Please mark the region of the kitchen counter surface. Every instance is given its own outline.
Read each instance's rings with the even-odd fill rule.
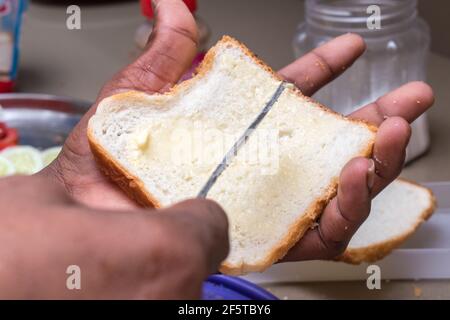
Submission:
[[[81,5],[82,30],[68,30],[65,23],[67,6],[59,5],[45,5],[32,2],[24,22],[20,71],[19,90],[23,92],[37,92],[71,96],[84,99],[93,100],[104,82],[123,66],[130,62],[137,54],[133,39],[135,30],[143,20],[139,13],[138,3],[133,1],[126,1],[105,5]],[[228,33],[243,41],[273,67],[281,67],[292,60],[291,39],[303,15],[302,1],[286,0],[282,2],[274,0],[264,1],[267,9],[262,10],[261,2],[257,0],[237,1],[199,0],[199,15],[203,17],[212,28],[211,44],[223,34]],[[429,81],[435,90],[436,98],[436,105],[428,114],[429,118],[432,144],[427,154],[409,164],[404,170],[402,176],[419,181],[450,181],[450,107],[447,102],[450,101],[450,59],[432,53],[429,64]],[[417,299],[438,298],[450,299],[450,281],[395,281],[383,282],[381,290],[369,291],[364,282],[300,283],[268,285],[268,289],[279,297],[285,299],[360,298],[407,298]]]

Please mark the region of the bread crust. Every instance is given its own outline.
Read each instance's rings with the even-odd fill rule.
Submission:
[[[100,169],[106,176],[120,187],[127,195],[141,206],[146,207],[160,208],[161,206],[158,200],[151,194],[145,190],[144,183],[137,177],[131,174],[112,157],[108,153],[96,140],[90,129],[88,128],[87,134],[90,147],[96,161]]]
[[[421,224],[431,216],[435,210],[437,202],[435,197],[430,189],[424,187],[412,181],[401,178],[397,179],[429,192],[430,205],[424,210],[415,224],[407,231],[400,235],[387,240],[364,247],[351,249],[347,249],[342,255],[337,258],[338,261],[342,261],[351,264],[360,264],[363,262],[374,262],[383,258],[392,252],[392,250],[399,246],[413,234]]]
[[[287,232],[285,236],[276,247],[275,246],[263,262],[257,265],[243,264],[237,265],[233,265],[226,262],[223,263],[219,270],[220,272],[231,275],[240,275],[251,272],[261,272],[263,271],[284,257],[289,250],[296,244],[311,227],[320,215],[329,201],[331,199],[336,195],[337,185],[337,179],[335,179],[322,197],[315,200],[313,204],[307,209],[306,214],[295,222]]]
[[[231,264],[223,261],[220,271],[225,274],[238,275],[244,274],[250,272],[261,272],[285,256],[289,249],[293,247],[319,217],[328,203],[337,194],[338,177],[335,177],[329,184],[324,194],[317,198],[306,211],[304,215],[295,222],[286,233],[283,239],[268,254],[264,260],[257,264]],[[90,145],[95,158],[103,172],[121,188],[130,197],[142,206],[159,208],[161,205],[157,198],[145,189],[144,183],[137,177],[131,174],[114,159],[108,153],[95,138],[94,134],[88,129],[87,135]],[[271,74],[273,78],[280,81],[284,80],[244,45],[235,39],[225,35],[216,45],[208,51],[203,61],[197,69],[195,77],[173,87],[167,92],[161,95],[172,95],[178,91],[190,86],[191,82],[196,81],[204,76],[211,68],[215,57],[216,51],[219,46],[228,45],[238,47],[258,65]],[[323,110],[345,120],[365,126],[374,133],[372,140],[355,156],[370,157],[372,153],[377,127],[362,120],[352,119],[347,118],[327,108],[310,98],[303,95],[298,88],[291,89],[299,96],[307,100]],[[114,99],[125,99],[134,93],[132,92],[127,92],[113,96]]]

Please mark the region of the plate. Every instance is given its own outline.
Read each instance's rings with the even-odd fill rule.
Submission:
[[[70,98],[51,95],[39,94],[27,94],[14,93],[10,94],[0,94],[0,121],[7,123],[8,126],[18,129],[19,133],[19,144],[24,145],[30,145],[40,149],[43,149],[63,144],[67,136],[91,105],[89,102]]]

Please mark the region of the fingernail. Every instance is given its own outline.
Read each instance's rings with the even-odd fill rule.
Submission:
[[[369,159],[369,167],[367,173],[367,184],[370,191],[371,191],[374,185],[375,179],[375,162],[371,159]]]

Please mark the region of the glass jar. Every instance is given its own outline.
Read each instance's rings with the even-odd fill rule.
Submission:
[[[347,114],[392,90],[410,81],[426,80],[426,62],[430,44],[430,34],[428,26],[417,14],[417,0],[305,0],[305,21],[299,25],[294,41],[294,49],[297,57],[302,55],[339,35],[350,32],[357,33],[363,37],[367,45],[367,50],[352,67],[337,79],[319,91],[315,96],[317,100],[343,114]],[[407,152],[407,161],[425,152],[429,144],[429,136],[426,115],[423,115],[412,124],[413,133]]]
[[[210,35],[210,29],[203,19],[196,15],[197,5],[197,0],[183,0],[188,8],[194,16],[197,24],[198,32],[198,53],[193,62],[192,66],[180,80],[181,81],[185,80],[191,77],[196,68],[204,58],[206,51]],[[150,1],[152,0],[141,0],[141,5],[142,13],[147,19],[137,28],[135,35],[135,41],[138,48],[143,53],[150,35],[153,29],[154,20],[154,16]]]

